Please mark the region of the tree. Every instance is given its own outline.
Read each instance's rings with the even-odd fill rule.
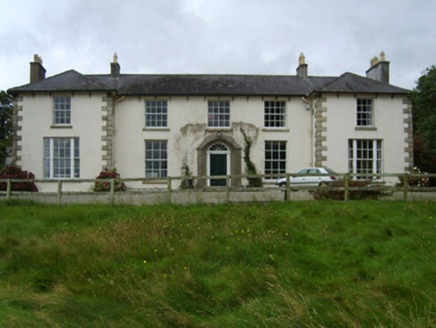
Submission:
[[[424,74],[418,79],[416,88],[412,91],[411,96],[413,104],[413,119],[415,138],[415,152],[414,157],[415,165],[428,172],[436,172],[436,67],[432,66],[431,68],[427,68]]]
[[[13,116],[13,97],[4,91],[0,91],[0,168],[4,168],[6,160],[8,156],[8,149],[12,146],[13,124],[12,120]]]

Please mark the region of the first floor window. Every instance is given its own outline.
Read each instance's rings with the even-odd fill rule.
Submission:
[[[286,103],[283,101],[265,101],[264,108],[264,123],[265,127],[272,128],[281,128],[285,127],[286,109]]]
[[[146,140],[145,143],[145,154],[146,178],[163,178],[167,177],[167,140]]]
[[[167,127],[167,101],[146,101],[146,127],[152,127],[150,128],[159,127]]]
[[[69,97],[54,97],[54,102],[53,121],[54,125],[67,125],[71,124],[71,98]]]
[[[272,174],[282,174],[286,173],[286,141],[265,141],[265,175]],[[277,177],[271,177],[273,179]]]
[[[382,173],[382,141],[380,140],[354,139],[350,139],[348,148],[349,154],[349,172],[355,174],[362,174],[362,176],[357,175],[356,178],[358,180],[376,178],[368,175],[377,174]]]
[[[357,102],[357,122],[356,122],[358,127],[370,127],[374,126],[373,113],[373,100],[371,99],[359,99],[358,97]]]
[[[80,177],[80,147],[79,138],[44,138],[44,178],[51,179],[71,179]]]
[[[208,101],[208,127],[230,127],[230,101]]]

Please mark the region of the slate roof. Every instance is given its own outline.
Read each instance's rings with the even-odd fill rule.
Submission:
[[[306,96],[314,92],[333,93],[371,93],[406,94],[411,91],[347,72],[338,77],[323,77],[309,76],[306,81],[297,76],[281,75],[202,75],[180,74],[144,74],[138,75],[122,74],[117,78],[113,78],[109,75],[85,75],[73,70],[72,70],[32,83],[9,89],[8,92],[14,95],[29,92],[95,92],[99,91],[106,92],[115,92],[120,96],[144,96],[148,95],[159,96],[212,96],[216,95],[233,96]]]

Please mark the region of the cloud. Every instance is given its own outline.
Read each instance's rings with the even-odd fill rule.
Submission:
[[[413,1],[403,0],[368,1],[316,0],[223,0],[217,1],[195,0],[133,0],[122,2],[111,0],[67,0],[63,1],[45,0],[23,0],[15,2],[6,2],[2,7],[7,14],[0,24],[0,43],[8,46],[0,48],[0,90],[29,82],[29,64],[36,52],[42,57],[49,76],[71,69],[84,73],[109,73],[113,54],[117,50],[122,73],[214,73],[237,74],[295,74],[300,52],[304,52],[309,66],[309,75],[339,75],[347,71],[365,75],[370,59],[384,50],[391,63],[391,82],[410,89],[423,70],[433,64],[436,57],[435,32],[432,16],[436,8],[436,3],[424,0]]]

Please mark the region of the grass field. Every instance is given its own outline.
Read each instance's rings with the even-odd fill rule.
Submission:
[[[92,205],[59,206],[17,202],[0,202],[0,327],[432,327],[436,325],[436,203],[432,202],[367,202],[280,202],[224,205],[215,206],[201,205],[186,206],[162,205],[149,207]]]

